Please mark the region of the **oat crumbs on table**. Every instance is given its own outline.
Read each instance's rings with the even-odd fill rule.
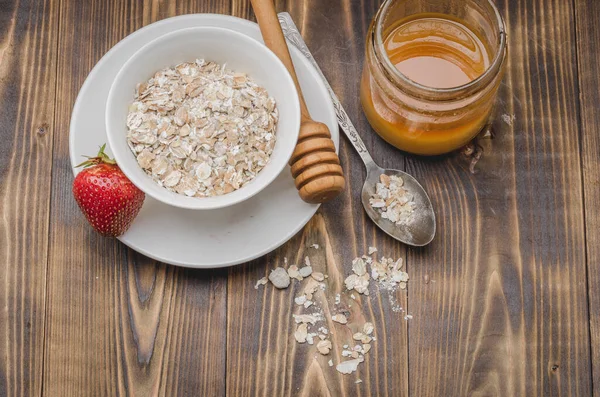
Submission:
[[[222,195],[235,191],[253,180],[269,161],[275,145],[278,113],[274,99],[248,76],[228,69],[223,65],[201,60],[159,70],[151,79],[138,85],[127,119],[127,142],[142,169],[159,185],[173,192],[192,197],[206,197]]]
[[[403,262],[401,258],[395,259],[364,255],[354,259],[351,265],[352,273],[344,281],[345,291],[328,291],[327,274],[313,271],[308,255],[304,259],[304,266],[300,268],[296,265],[291,265],[286,269],[278,266],[270,272],[268,277],[263,277],[256,282],[255,289],[270,282],[278,289],[287,289],[294,280],[302,283],[295,289],[300,293],[294,297],[294,304],[299,307],[293,310],[292,316],[296,325],[293,334],[295,341],[301,344],[316,345],[316,350],[323,356],[335,355],[328,362],[328,366],[334,366],[334,359],[337,364],[335,368],[338,373],[349,375],[356,372],[376,341],[375,325],[360,316],[354,316],[348,309],[352,304],[342,303],[342,296],[351,298],[355,303],[357,298],[351,291],[368,296],[370,285],[375,285],[377,293],[387,291],[394,312],[403,311],[391,297],[398,288],[405,290],[409,279],[408,274],[402,270]],[[375,247],[369,247],[368,254],[372,255],[379,251]],[[412,315],[406,314],[404,320],[412,319]],[[284,265],[288,265],[287,258],[284,258]],[[337,332],[335,339],[330,336]],[[363,382],[357,378],[356,383]],[[320,297],[314,296],[320,293]],[[326,304],[327,310],[323,309]]]

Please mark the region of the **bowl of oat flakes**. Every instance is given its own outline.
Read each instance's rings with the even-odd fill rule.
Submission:
[[[216,209],[239,203],[255,195],[267,186],[285,169],[295,147],[300,125],[300,107],[294,82],[280,60],[263,44],[241,33],[217,27],[197,27],[183,29],[161,36],[138,50],[122,67],[110,89],[105,113],[108,142],[117,162],[129,179],[147,194],[167,204],[188,209]]]

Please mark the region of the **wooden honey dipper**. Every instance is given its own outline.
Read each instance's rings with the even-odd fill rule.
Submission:
[[[328,127],[324,124],[313,120],[306,106],[285,38],[281,29],[272,0],[250,0],[266,46],[271,49],[286,67],[294,81],[298,92],[301,111],[301,123],[298,141],[290,161],[292,175],[302,200],[309,203],[324,203],[334,198],[344,189],[345,183],[343,172]]]

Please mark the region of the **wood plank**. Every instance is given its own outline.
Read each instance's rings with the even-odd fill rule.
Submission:
[[[600,248],[598,244],[600,240],[600,215],[597,209],[600,205],[600,137],[599,133],[600,117],[596,109],[600,98],[598,90],[600,83],[598,68],[600,53],[600,27],[597,22],[600,17],[600,2],[589,0],[576,0],[575,5],[579,85],[581,102],[580,106],[581,130],[581,149],[583,176],[583,188],[587,244],[586,248],[589,302],[591,354],[593,373],[593,390],[594,396],[600,396],[600,319],[596,314],[600,308],[600,293],[597,288],[600,284]]]
[[[343,294],[342,305],[350,310],[353,322],[373,321],[378,340],[356,374],[344,377],[326,363],[330,360],[339,363],[343,343],[351,344],[351,331],[347,328],[328,323],[334,333],[334,354],[322,357],[313,346],[296,343],[293,334],[296,328],[291,314],[300,312],[293,300],[300,290],[297,282],[282,292],[269,285],[258,290],[253,288],[255,282],[277,266],[284,266],[284,257],[291,263],[301,263],[307,255],[315,269],[329,274],[327,292],[318,294],[318,301],[325,312],[336,313],[341,309],[333,303],[335,294],[342,291],[344,276],[350,273],[352,259],[366,252],[369,246],[377,246],[385,256],[403,257],[406,251],[401,244],[388,238],[367,219],[360,200],[360,192],[365,175],[364,167],[350,145],[342,137],[340,156],[347,175],[348,186],[343,196],[323,206],[301,233],[275,252],[254,262],[230,270],[228,304],[227,395],[333,395],[406,395],[408,390],[407,325],[401,314],[392,311],[388,296],[384,293],[360,298],[355,302]],[[369,22],[376,10],[375,2],[305,0],[301,1],[277,1],[277,10],[290,13],[322,69],[360,131],[370,131],[360,108],[358,91],[363,55],[364,41]],[[367,147],[376,147],[374,155],[381,165],[403,169],[404,157],[373,134],[364,133]],[[234,15],[254,20],[248,2],[238,0],[233,3]],[[406,308],[406,293],[399,292],[391,297]],[[320,249],[309,248],[314,243],[319,244]],[[357,379],[363,380],[362,384],[354,384]]]
[[[23,1],[4,1],[0,7],[0,135],[2,142],[0,150],[0,395],[40,395],[42,386],[42,373],[44,341],[44,326],[49,213],[52,161],[52,146],[56,76],[56,49],[58,37],[58,20],[59,2],[54,0]]]
[[[226,271],[196,271],[177,268],[158,263],[133,252],[116,240],[103,238],[94,233],[86,223],[71,195],[72,174],[68,154],[68,134],[71,111],[78,91],[90,70],[105,52],[129,33],[159,19],[190,12],[229,12],[230,7],[227,1],[196,2],[184,1],[171,2],[157,1],[95,0],[89,1],[63,0],[60,24],[56,130],[54,149],[53,196],[50,258],[48,272],[48,308],[43,393],[50,396],[113,395],[223,395],[225,382]]]
[[[409,326],[410,393],[419,396],[464,395],[530,396],[565,395],[591,395],[584,222],[579,143],[578,97],[573,5],[568,1],[504,1],[497,1],[508,25],[510,53],[507,74],[499,96],[498,117],[494,125],[497,138],[483,142],[484,154],[474,175],[469,173],[467,162],[457,156],[433,161],[410,158],[407,166],[426,186],[438,210],[439,227],[437,238],[428,249],[409,251],[408,265],[414,277],[410,287],[409,306],[415,317]],[[598,86],[589,84],[590,92]]]

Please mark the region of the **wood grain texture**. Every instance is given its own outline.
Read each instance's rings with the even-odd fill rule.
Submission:
[[[586,224],[588,293],[589,293],[590,340],[593,371],[593,390],[594,396],[600,396],[600,319],[597,314],[600,309],[600,247],[598,243],[600,239],[600,182],[600,115],[597,110],[600,97],[598,89],[600,82],[598,66],[600,57],[600,27],[597,22],[600,17],[600,3],[592,0],[576,0],[575,5],[578,67],[579,75],[581,131],[581,149],[583,177],[583,192],[585,200],[585,211],[584,215]]]
[[[351,311],[352,322],[373,321],[378,339],[356,374],[344,377],[326,363],[330,358],[337,364],[341,356],[341,345],[351,342],[351,330],[345,327],[329,324],[334,333],[334,355],[324,357],[312,346],[296,343],[293,336],[295,325],[291,314],[299,311],[293,300],[300,290],[297,284],[285,291],[274,290],[270,285],[255,291],[253,284],[276,266],[283,266],[285,257],[291,263],[302,263],[307,255],[316,270],[329,274],[328,289],[317,298],[325,312],[336,313],[341,309],[333,304],[335,293],[343,291],[343,278],[351,272],[351,260],[366,252],[369,246],[376,246],[387,256],[404,257],[405,249],[403,245],[387,237],[369,221],[362,207],[360,193],[365,175],[364,167],[356,152],[341,138],[340,158],[347,178],[347,187],[340,197],[324,205],[303,231],[284,246],[266,257],[246,265],[231,269],[228,290],[237,292],[228,294],[228,328],[227,355],[227,395],[302,395],[306,396],[371,395],[383,396],[408,394],[407,323],[401,314],[392,311],[387,293],[375,294],[369,298],[361,297],[357,303],[346,297],[345,307]],[[364,40],[369,22],[378,7],[370,2],[336,1],[311,1],[276,2],[277,11],[289,11],[325,74],[359,129],[368,133],[362,135],[369,147],[377,147],[374,156],[382,165],[404,169],[404,157],[371,133],[360,109],[358,84],[362,66]],[[233,6],[234,15],[254,20],[246,1],[234,1]],[[406,308],[406,293],[399,291],[390,298]],[[321,245],[319,251],[308,247],[314,243]],[[364,383],[354,384],[360,378]]]
[[[52,145],[56,75],[56,48],[58,37],[58,20],[59,2],[52,0],[5,2],[0,3],[0,107],[0,221],[0,395],[36,396],[41,394],[44,339],[44,322],[49,213],[52,160]]]
[[[68,134],[71,112],[77,93],[91,69],[104,53],[129,33],[157,20],[185,12],[229,12],[229,6],[207,2],[116,1],[63,1],[60,16],[59,63],[56,109],[54,157],[51,237],[48,270],[48,301],[43,393],[50,396],[135,395],[140,396],[163,395],[223,395],[225,388],[226,271],[194,271],[167,266],[134,253],[116,240],[103,238],[94,233],[81,215],[71,195],[72,174],[68,154]]]
[[[578,95],[573,6],[570,1],[497,1],[508,25],[510,54],[505,82],[500,91],[498,118],[494,124],[495,139],[483,141],[484,154],[473,175],[458,156],[434,161],[408,160],[408,170],[425,184],[438,211],[439,231],[435,241],[426,250],[410,250],[408,262],[414,280],[410,287],[409,307],[415,316],[409,327],[410,393],[417,396],[464,395],[491,396],[560,395],[587,396],[592,392],[589,349],[584,220],[579,145]],[[426,275],[431,279],[429,283],[420,282]]]
[[[323,206],[306,227],[288,243],[267,256],[241,266],[219,271],[195,271],[166,266],[135,253],[119,242],[97,236],[85,222],[71,196],[72,173],[68,156],[69,121],[75,97],[92,67],[115,43],[140,27],[170,16],[195,12],[217,12],[254,20],[248,1],[136,0],[0,0],[0,129],[0,259],[0,395],[89,396],[95,395],[368,396],[575,396],[600,395],[600,321],[595,313],[600,308],[599,279],[600,175],[597,103],[600,4],[592,0],[497,0],[508,25],[510,52],[507,74],[500,93],[494,139],[480,141],[485,153],[471,175],[468,161],[458,154],[436,159],[406,157],[373,134],[358,104],[365,34],[380,0],[276,0],[277,10],[289,12],[377,162],[383,167],[406,169],[415,175],[431,194],[438,216],[438,235],[430,247],[409,250],[380,231],[365,217],[359,193],[365,174],[361,160],[342,137],[340,159],[349,183],[341,197]],[[300,311],[293,301],[300,285],[279,292],[269,285],[255,289],[254,282],[285,261],[301,264],[307,255],[316,270],[329,274],[327,291],[316,298],[326,314],[348,309],[354,322],[373,321],[377,340],[356,374],[342,377],[326,361],[339,362],[341,344],[349,342],[353,330],[332,323],[334,355],[323,357],[311,345],[295,343],[293,314]],[[354,301],[342,293],[342,305],[334,305],[335,292],[341,292],[353,259],[371,246],[377,246],[381,255],[406,258],[410,276],[409,293],[381,291]],[[415,317],[407,321],[391,307],[390,298]]]

